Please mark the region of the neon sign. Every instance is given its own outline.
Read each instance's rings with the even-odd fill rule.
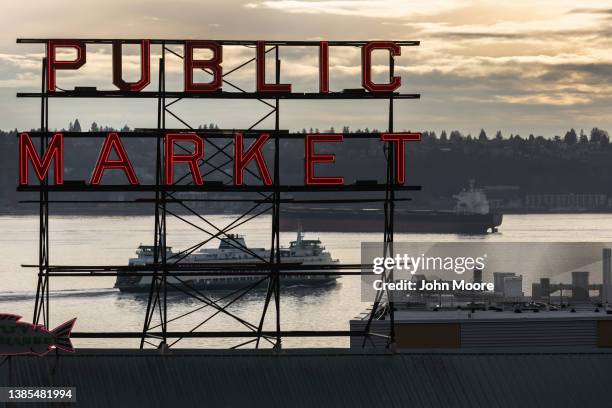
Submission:
[[[173,44],[183,45],[183,93],[187,95],[223,93],[223,42],[207,40],[174,40]],[[154,40],[97,40],[112,45],[112,82],[122,96],[139,95],[151,84],[151,45]],[[203,162],[207,135],[203,133],[167,131],[160,129],[163,146],[163,184],[173,186],[175,166],[187,166],[195,186],[205,185],[198,163]],[[46,179],[53,163],[53,180],[56,185],[64,184],[64,134],[60,132],[53,135],[50,141],[40,154],[34,146],[30,134],[26,132],[19,135],[19,182],[21,186],[29,185],[29,166],[33,167],[37,180],[42,181]],[[64,93],[58,89],[56,75],[58,70],[78,70],[87,64],[87,43],[93,40],[67,39],[43,40],[46,45],[46,94],[51,96]],[[344,185],[344,176],[316,176],[316,164],[334,164],[336,159],[335,154],[317,152],[317,146],[326,143],[341,144],[347,135],[336,133],[314,134],[304,134],[304,184],[308,186],[325,185]],[[125,149],[119,132],[111,132],[104,135],[105,139],[88,184],[95,186],[99,185],[106,171],[121,171],[131,186],[139,185],[139,181]],[[232,133],[234,145],[233,184],[238,187],[244,184],[243,174],[249,163],[254,162],[264,185],[269,186],[273,183],[262,149],[274,137],[269,133],[261,132],[250,147],[245,150],[242,132],[238,131]],[[374,82],[372,72],[372,55],[374,51],[387,52],[391,58],[401,55],[401,44],[391,41],[369,41],[361,44],[361,83],[364,92],[369,94],[390,95],[402,85],[401,77],[391,74],[387,83]],[[266,83],[266,41],[255,41],[255,92],[262,97],[277,98],[284,94],[292,94],[292,85],[288,83]],[[401,185],[405,184],[405,142],[420,141],[420,133],[398,133],[391,132],[379,134],[381,142],[393,145],[396,183]],[[140,52],[140,75],[138,80],[129,82],[123,79],[122,47],[125,43],[138,44]],[[318,47],[319,61],[319,95],[329,95],[329,41],[321,41],[308,44]],[[194,70],[204,70],[212,76],[210,82],[198,82],[194,77]],[[191,145],[192,149],[187,153],[176,153],[175,148],[177,143]],[[75,50],[75,57],[67,60],[58,58],[58,52]],[[208,50],[211,56],[205,59],[196,56],[195,51]]]
[[[200,41],[184,40],[184,92],[216,92],[222,89],[223,63],[223,46],[216,41]],[[56,71],[61,70],[77,70],[86,64],[87,51],[85,42],[81,40],[49,40],[46,45],[47,51],[47,92],[56,92]],[[140,64],[141,68],[140,79],[135,82],[125,82],[122,77],[122,50],[123,42],[115,39],[112,43],[112,73],[113,83],[120,91],[131,92],[140,92],[150,84],[151,59],[150,52],[150,40],[140,40]],[[401,77],[395,76],[387,83],[375,83],[372,78],[372,53],[377,50],[387,51],[393,56],[401,56],[401,47],[397,43],[386,41],[370,41],[361,48],[361,67],[362,87],[369,92],[393,92],[401,86]],[[265,82],[265,49],[266,45],[265,41],[256,41],[256,86],[257,92],[266,93],[292,93],[291,84],[271,84]],[[328,42],[322,41],[318,44],[319,52],[319,93],[329,93],[329,49]],[[194,69],[206,69],[212,76],[212,81],[205,83],[195,81],[193,75]],[[77,53],[73,60],[57,60],[57,50],[73,50]],[[212,57],[205,59],[195,59],[194,50],[207,50],[212,53]]]

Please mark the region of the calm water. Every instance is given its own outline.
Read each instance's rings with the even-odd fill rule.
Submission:
[[[139,244],[152,242],[153,218],[146,216],[112,217],[92,216],[80,217],[56,216],[51,218],[51,264],[125,264]],[[79,278],[58,277],[51,280],[51,326],[77,316],[76,331],[141,331],[147,296],[122,294],[112,289],[114,277]],[[396,241],[449,241],[464,240],[570,242],[583,241],[612,242],[612,215],[592,214],[556,215],[507,215],[499,233],[475,237],[452,235],[396,234]],[[0,224],[0,311],[24,315],[24,321],[31,321],[36,287],[36,269],[22,268],[21,264],[33,264],[37,262],[38,216],[1,216]],[[360,301],[360,277],[342,277],[334,287],[315,289],[283,289],[281,308],[281,320],[283,329],[347,330],[349,320],[364,310],[369,305]],[[306,238],[320,238],[329,251],[343,263],[360,263],[360,242],[382,240],[382,234],[336,233],[309,233]],[[180,250],[203,240],[202,233],[178,220],[168,218],[168,244]],[[246,235],[247,245],[269,248],[270,218],[258,218],[242,226],[238,232]],[[263,306],[263,294],[254,292],[232,305],[231,312],[256,324]],[[284,347],[329,346],[342,347],[348,345],[348,340],[341,338],[320,339],[284,339]],[[212,312],[206,308],[168,325],[170,330],[188,330],[208,317]],[[190,311],[200,305],[197,301],[174,295],[170,297],[169,318]],[[77,347],[133,347],[138,344],[137,340],[76,340]],[[203,326],[205,331],[246,329],[229,317],[217,316]],[[241,341],[205,340],[182,340],[177,346],[186,347],[227,347]],[[282,233],[281,241],[285,246],[294,238],[294,234]],[[222,225],[233,221],[230,216],[217,216],[217,222]],[[274,320],[272,313],[268,319],[268,328],[273,329]],[[186,217],[200,226],[197,218]]]

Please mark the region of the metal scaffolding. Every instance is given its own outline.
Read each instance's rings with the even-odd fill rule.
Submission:
[[[356,92],[352,90],[326,93],[269,93],[247,92],[226,78],[230,74],[254,62],[255,58],[249,59],[223,74],[223,82],[233,92],[193,93],[166,91],[166,60],[169,56],[184,58],[172,46],[185,44],[183,40],[151,40],[151,44],[160,44],[158,91],[129,92],[96,90],[89,88],[51,92],[47,92],[46,57],[42,62],[42,84],[40,93],[17,93],[18,97],[41,98],[40,130],[29,134],[40,138],[40,155],[44,155],[49,141],[48,110],[49,98],[157,98],[157,127],[150,129],[138,129],[132,132],[118,132],[121,136],[154,139],[156,144],[155,183],[143,185],[90,185],[83,183],[67,182],[61,185],[50,185],[47,177],[38,184],[17,187],[19,191],[39,192],[39,200],[21,201],[39,203],[39,256],[37,265],[23,265],[39,269],[33,321],[49,327],[49,282],[51,277],[80,276],[148,276],[152,277],[141,331],[125,332],[74,332],[72,338],[139,338],[141,347],[171,347],[183,338],[241,338],[241,342],[230,346],[234,348],[252,345],[259,348],[262,342],[280,349],[283,337],[325,337],[362,335],[364,347],[371,336],[386,336],[388,346],[394,342],[394,307],[390,296],[378,291],[365,331],[358,333],[342,330],[283,330],[281,322],[281,277],[298,268],[304,275],[360,275],[364,264],[337,264],[332,266],[287,264],[281,261],[279,226],[282,205],[289,203],[357,203],[363,201],[381,203],[384,209],[384,241],[385,255],[393,252],[395,202],[407,198],[397,197],[395,193],[420,190],[420,186],[398,185],[396,181],[396,156],[393,142],[384,143],[386,162],[386,178],[384,183],[360,183],[338,186],[281,185],[280,175],[281,139],[300,139],[304,135],[280,129],[280,99],[388,99],[388,132],[394,132],[394,99],[419,99],[418,94]],[[70,203],[99,202],[154,204],[153,263],[141,266],[113,265],[52,265],[49,259],[49,204],[56,202]],[[271,109],[246,130],[197,130],[170,109],[173,105],[188,98],[256,99]],[[272,217],[270,232],[270,257],[248,265],[223,264],[184,264],[181,260],[211,241],[224,239],[251,256],[257,255],[230,236],[230,232],[257,217],[271,213]],[[163,137],[169,131],[194,133],[204,138],[214,150],[213,156],[200,160],[200,168],[207,164],[212,167],[207,173],[226,178],[227,182],[205,182],[203,186],[197,186],[183,176],[169,186],[163,183],[164,160]],[[255,184],[238,186],[232,184],[232,176],[223,170],[224,164],[231,163],[232,138],[235,132],[241,132],[247,138],[252,138],[263,132],[269,133],[273,141],[273,183],[269,186]],[[193,287],[185,277],[217,275],[246,274],[262,278],[237,290],[219,297]],[[173,217],[198,230],[205,236],[203,240],[184,250],[169,257],[167,250],[167,217]],[[220,225],[193,208],[193,202],[236,201],[251,203],[248,208],[227,225]],[[49,192],[101,192],[138,191],[153,195],[149,198],[110,200],[49,200]],[[261,285],[267,286],[259,320],[250,322],[233,313],[230,306]],[[168,316],[168,290],[178,291],[200,302],[192,311],[175,316]],[[338,198],[322,200],[298,200],[287,198],[286,193],[330,192],[337,196],[349,192],[378,194],[377,198]],[[206,308],[215,312],[189,331],[170,330],[168,325],[192,313]],[[275,61],[275,83],[280,84],[280,68],[279,47],[320,45],[311,41],[269,41],[265,53],[273,53]],[[201,328],[217,315],[229,317],[244,327],[243,331],[208,331]],[[196,192],[238,194],[239,199],[221,198],[186,199],[179,196],[179,192]],[[370,332],[370,321],[383,317],[390,322],[388,334]],[[346,139],[380,139],[380,133],[343,133]],[[107,132],[63,132],[64,137],[105,137]],[[134,43],[134,40],[88,39],[83,42],[92,44]],[[362,47],[367,41],[329,41],[330,46]],[[217,41],[223,45],[254,47],[257,41]],[[265,130],[255,129],[268,117],[274,117],[274,128]],[[167,117],[175,119],[185,127],[178,129],[166,128]],[[179,213],[187,212],[207,227],[200,227]],[[263,326],[272,313],[274,321],[274,330],[265,330]],[[19,43],[47,43],[48,39],[18,39]],[[395,58],[390,54],[389,78],[394,76]],[[417,41],[397,41],[398,45],[417,46]],[[220,165],[209,162],[213,157],[228,159]],[[393,280],[392,269],[383,274],[383,280]],[[250,175],[259,179],[259,175],[246,168]]]

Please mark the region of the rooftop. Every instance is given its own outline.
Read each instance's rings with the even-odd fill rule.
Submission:
[[[0,359],[0,383],[25,386],[63,385],[77,387],[77,400],[81,406],[96,407],[123,406],[227,406],[312,407],[343,406],[364,407],[397,406],[442,407],[523,407],[608,406],[612,350],[575,350],[547,348],[527,350],[424,350],[394,354],[354,352],[335,349],[273,351],[218,351],[174,350],[168,355],[162,355],[153,350],[78,350],[73,354],[51,354],[42,358],[32,356],[12,357],[9,363]]]

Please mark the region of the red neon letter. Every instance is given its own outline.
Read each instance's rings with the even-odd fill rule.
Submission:
[[[196,134],[192,133],[186,134],[167,134],[165,138],[165,181],[166,185],[170,185],[174,184],[173,169],[175,163],[188,163],[195,185],[202,185],[203,181],[197,161],[201,160],[204,154],[204,146],[203,139]],[[190,154],[174,154],[174,142],[192,142],[195,146],[194,152]]]
[[[320,42],[319,57],[319,93],[329,93],[329,57],[328,42],[322,41]]]
[[[395,146],[396,170],[396,183],[402,185],[405,183],[405,155],[404,142],[417,141],[421,140],[421,133],[385,133],[381,135],[381,141],[393,142]]]
[[[320,142],[343,142],[343,134],[308,134],[305,138],[305,181],[306,185],[344,185],[344,177],[314,177],[314,163],[335,163],[335,154],[318,154],[314,153],[314,144]]]
[[[42,181],[46,177],[53,159],[55,160],[54,171],[54,181],[57,186],[63,184],[63,176],[64,172],[63,163],[63,134],[55,134],[52,139],[46,150],[42,162],[39,157],[28,133],[22,133],[19,137],[19,173],[20,185],[28,185],[28,160],[31,160],[34,169],[39,180]]]
[[[109,133],[106,138],[95,167],[90,183],[93,185],[99,185],[105,170],[110,169],[116,169],[123,170],[127,177],[131,185],[138,185],[139,182],[135,174],[124,147],[117,133]],[[110,159],[109,157],[113,148],[118,158],[119,159]]]
[[[265,84],[265,58],[266,54],[264,41],[257,41],[256,50],[256,60],[257,92],[291,92],[291,84]]]
[[[113,58],[113,84],[122,91],[126,91],[136,92],[140,91],[150,84],[150,40],[141,40],[141,73],[140,80],[136,82],[127,82],[122,79],[122,41],[114,41],[112,46]]]
[[[268,186],[272,185],[272,180],[269,174],[264,157],[260,149],[266,143],[269,138],[269,134],[261,134],[246,152],[243,155],[243,135],[240,133],[236,133],[235,137],[234,152],[234,184],[239,186],[243,184],[243,173],[249,163],[254,157],[260,174],[263,181],[264,185]]]
[[[222,61],[222,48],[217,42],[211,41],[185,41],[184,52],[184,88],[185,92],[213,92],[219,90],[222,85],[222,68],[220,65]],[[202,69],[212,74],[213,80],[209,83],[193,83],[193,70],[197,68]],[[211,59],[207,60],[193,60],[193,49],[208,49],[212,51],[213,55]]]
[[[61,69],[65,70],[72,69],[74,70],[79,68],[85,64],[86,60],[86,50],[84,42],[73,40],[49,40],[47,46],[47,88],[49,92],[55,92],[56,88],[56,70]],[[77,52],[77,58],[73,61],[56,61],[56,49],[59,48],[74,48]]]
[[[371,92],[390,92],[394,91],[401,86],[401,78],[398,76],[394,76],[388,84],[377,84],[372,81],[371,62],[371,55],[373,50],[380,49],[389,50],[392,56],[397,56],[401,55],[401,47],[394,42],[372,41],[365,45],[362,49],[362,84],[363,88],[368,90]]]

